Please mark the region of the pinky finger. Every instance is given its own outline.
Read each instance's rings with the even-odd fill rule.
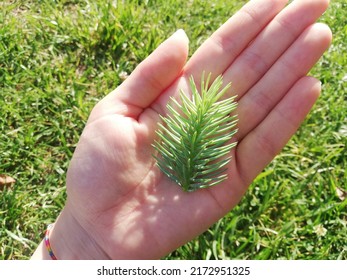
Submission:
[[[237,168],[239,175],[247,185],[251,183],[256,176],[278,154],[297,130],[302,122],[305,118],[319,96],[321,89],[321,84],[317,79],[310,77],[303,77],[294,85],[283,99],[279,102],[262,122],[242,139],[237,147]]]

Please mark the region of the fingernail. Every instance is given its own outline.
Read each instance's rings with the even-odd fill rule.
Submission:
[[[184,30],[182,29],[178,29],[172,36],[172,37],[175,36],[183,36],[185,37],[187,41],[189,41],[188,37]]]

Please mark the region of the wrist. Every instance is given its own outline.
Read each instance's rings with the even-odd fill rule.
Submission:
[[[54,224],[50,229],[48,238],[49,238],[50,247],[55,256],[58,260],[99,259],[109,259],[109,257],[98,245],[84,229],[66,207],[65,207]],[[32,257],[32,259],[52,259],[44,241],[42,241]]]

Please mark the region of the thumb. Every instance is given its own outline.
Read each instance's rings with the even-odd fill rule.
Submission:
[[[98,106],[102,106],[100,112],[103,115],[110,113],[112,114],[116,113],[131,117],[136,119],[143,110],[150,106],[157,97],[176,80],[181,73],[188,56],[188,37],[184,31],[180,29],[158,46],[156,50],[143,61],[137,67],[127,79],[121,85],[102,100]]]

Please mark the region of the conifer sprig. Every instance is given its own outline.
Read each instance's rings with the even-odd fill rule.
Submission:
[[[231,159],[230,155],[230,151],[237,143],[229,143],[232,138],[237,131],[236,127],[237,121],[236,116],[231,114],[236,108],[235,96],[221,100],[231,83],[221,89],[223,82],[222,76],[218,76],[209,87],[211,74],[205,80],[202,74],[200,94],[192,77],[190,80],[190,87],[192,95],[191,100],[181,89],[180,96],[180,103],[172,97],[167,106],[169,113],[166,117],[161,116],[162,123],[159,123],[159,128],[156,132],[159,137],[154,143],[153,147],[158,151],[159,155],[154,156],[161,171],[178,184],[186,191],[191,191],[216,185],[227,178],[226,170],[226,166]]]

